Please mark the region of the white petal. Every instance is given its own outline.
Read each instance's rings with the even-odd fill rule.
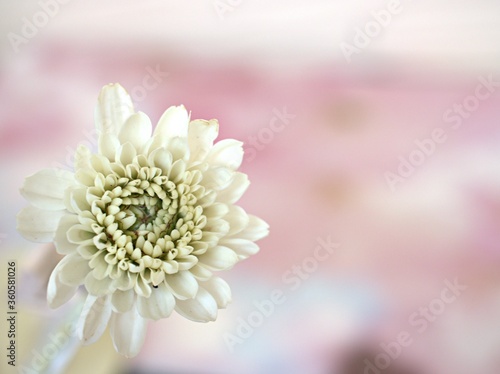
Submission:
[[[168,142],[167,147],[173,157],[173,160],[182,160],[187,163],[190,153],[188,142],[185,137],[172,137]]]
[[[207,281],[202,283],[202,287],[208,291],[214,298],[217,304],[218,308],[225,308],[231,301],[231,290],[228,284],[222,279],[218,277],[213,277]]]
[[[172,166],[172,158],[173,160],[171,153],[169,152],[164,148],[158,148],[150,154],[150,163],[159,168],[162,169],[163,175],[168,175]]]
[[[212,147],[214,141],[218,135],[219,125],[217,120],[212,120],[208,121],[202,120],[194,120],[189,123],[188,132],[188,139],[191,152],[190,159],[190,163],[204,159]]]
[[[144,279],[142,275],[143,274],[139,274],[136,279],[135,281],[134,288],[135,292],[140,296],[145,297],[149,297],[151,294],[151,287]]]
[[[21,194],[37,208],[51,210],[58,210],[65,209],[64,200],[64,193],[67,188],[75,183],[74,174],[68,171],[52,168],[54,169],[44,169],[26,178],[23,186],[21,189]]]
[[[133,307],[135,299],[135,293],[131,288],[130,290],[124,291],[116,290],[112,295],[112,303],[114,311],[117,312],[124,313],[128,311]]]
[[[209,189],[213,189],[219,191],[228,188],[232,182],[235,175],[235,172],[228,168],[224,167],[212,167],[203,173],[203,178],[202,183],[205,188]]]
[[[186,168],[186,162],[180,159],[178,160],[177,160],[173,163],[168,175],[169,180],[173,181],[174,183],[178,183],[184,176],[184,175]]]
[[[52,308],[57,308],[62,305],[68,301],[73,297],[77,290],[77,286],[69,286],[63,283],[59,279],[59,263],[56,267],[52,272],[49,279],[48,283],[47,292],[47,297],[48,305]]]
[[[92,154],[91,150],[87,147],[83,145],[79,145],[76,150],[75,154],[75,158],[74,162],[75,172],[77,172],[83,169],[91,169],[91,163],[90,161]]]
[[[97,297],[92,295],[88,295],[84,304],[80,318],[77,325],[77,333],[79,338],[85,346],[86,345],[91,344],[98,340],[105,330],[112,313],[110,297]]]
[[[203,210],[203,214],[208,218],[215,219],[219,219],[226,215],[229,211],[229,209],[227,205],[222,203],[216,203],[209,206]]]
[[[199,256],[199,263],[204,266],[211,270],[224,270],[229,269],[235,265],[238,261],[238,257],[234,251],[226,247],[222,246],[216,246],[212,248],[209,248],[205,254]]]
[[[129,358],[136,356],[139,352],[143,344],[147,328],[147,320],[139,315],[136,308],[133,308],[125,313],[113,313],[110,325],[110,331],[115,349],[121,354]]]
[[[252,241],[256,241],[265,237],[269,234],[269,225],[263,220],[253,215],[249,214],[249,220],[248,224],[237,236],[242,239],[247,239]]]
[[[113,134],[117,135],[125,121],[134,113],[133,103],[129,95],[123,87],[119,84],[108,84],[102,88],[98,98],[98,103],[95,110],[95,119],[96,127],[100,134]]]
[[[53,211],[43,210],[32,206],[29,206],[22,209],[17,216],[17,229],[26,239],[37,242],[52,242],[61,217],[65,214],[65,210]]]
[[[119,133],[119,141],[123,144],[130,142],[136,149],[139,153],[141,151],[143,146],[151,136],[152,129],[152,125],[150,120],[148,116],[142,112],[138,112],[129,117],[121,129]]]
[[[116,153],[116,160],[118,160],[125,166],[131,164],[137,154],[136,150],[132,144],[130,143],[125,143],[119,147]]]
[[[241,207],[234,205],[228,205],[229,211],[224,217],[224,220],[228,222],[230,227],[228,234],[228,236],[233,235],[238,233],[248,226],[249,218],[248,214]]]
[[[252,255],[256,254],[259,250],[259,246],[252,241],[244,239],[236,238],[225,238],[220,241],[220,245],[226,246],[234,251],[238,255],[239,259],[245,259]]]
[[[198,290],[198,282],[190,272],[191,271],[180,271],[180,272],[166,276],[166,280],[169,290],[174,294],[176,298],[180,299],[184,299],[193,298],[196,294]]]
[[[189,115],[184,106],[183,105],[179,106],[173,106],[167,109],[162,116],[159,121],[154,132],[155,135],[160,135],[163,139],[168,140],[175,137],[187,137],[188,128],[189,120]]]
[[[65,214],[61,219],[57,228],[55,235],[54,242],[57,252],[64,255],[75,253],[77,249],[78,245],[70,242],[67,237],[67,233],[70,228],[75,225],[79,224],[78,216],[74,214]]]
[[[98,149],[99,153],[109,159],[112,163],[115,159],[116,152],[120,145],[117,135],[113,134],[100,134],[98,141]]]
[[[158,284],[158,288],[154,288],[149,298],[138,297],[138,309],[139,313],[142,317],[150,319],[155,320],[168,317],[174,309],[176,303],[173,295],[168,289],[164,283]]]
[[[89,294],[97,296],[103,296],[111,293],[116,289],[112,285],[112,281],[109,277],[99,280],[95,278],[92,272],[89,272],[86,277],[84,281],[85,286]]]
[[[79,254],[72,254],[64,257],[60,262],[58,267],[59,269],[59,277],[60,281],[70,286],[78,286],[84,283],[85,278],[90,271],[90,268],[87,260],[83,259]]]
[[[88,244],[92,243],[95,233],[88,230],[92,230],[91,229],[81,224],[77,224],[69,227],[67,233],[67,238],[70,243],[79,244]]]
[[[243,143],[239,141],[232,139],[224,139],[224,140],[217,142],[212,148],[208,154],[206,160],[209,163],[215,166],[220,166],[227,167],[233,170],[238,169],[242,162],[244,153],[243,148]]]
[[[65,206],[67,210],[73,213],[79,213],[83,211],[90,210],[90,204],[87,202],[86,197],[87,191],[87,187],[79,186],[70,186],[65,192]]]
[[[217,304],[213,296],[204,289],[200,287],[195,299],[181,300],[177,300],[175,309],[179,314],[187,318],[196,322],[204,322],[215,321],[217,317]]]
[[[217,192],[217,201],[224,202],[228,204],[232,204],[239,200],[244,193],[247,189],[250,183],[246,174],[239,172],[235,173],[231,182],[228,187],[221,191]]]
[[[112,168],[109,159],[104,156],[100,154],[92,154],[90,158],[91,167],[97,172],[102,174],[106,176],[111,173],[112,173]]]
[[[190,271],[198,280],[205,281],[211,278],[213,273],[209,270],[197,264],[190,269]]]

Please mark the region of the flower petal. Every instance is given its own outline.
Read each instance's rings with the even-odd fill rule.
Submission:
[[[164,282],[159,284],[157,288],[153,289],[151,294],[149,298],[139,297],[138,300],[138,309],[139,313],[142,317],[154,320],[159,320],[159,319],[168,317],[174,309],[176,302],[173,294],[169,291]]]
[[[202,182],[204,187],[208,189],[213,189],[217,191],[223,190],[227,188],[232,184],[233,178],[235,174],[231,169],[224,167],[212,167],[203,173],[203,178]]]
[[[249,217],[243,208],[235,205],[228,205],[229,211],[224,217],[224,220],[229,223],[230,229],[227,235],[230,236],[241,232],[244,228],[248,226],[249,221]]]
[[[217,120],[213,119],[209,121],[203,120],[194,120],[189,123],[188,132],[188,139],[191,152],[190,159],[189,158],[190,163],[203,160],[209,152],[213,145],[214,140],[218,137],[219,125]]]
[[[114,313],[111,319],[110,328],[110,332],[115,349],[121,354],[129,358],[136,356],[139,352],[143,344],[147,328],[147,320],[140,316],[136,308],[131,308],[127,313]]]
[[[172,138],[177,137],[187,137],[189,120],[189,115],[184,106],[183,105],[179,106],[173,106],[167,109],[161,117],[154,131],[154,135],[159,135],[166,141]]]
[[[78,336],[84,345],[91,344],[98,340],[105,330],[112,313],[110,297],[97,297],[92,295],[88,295],[84,304],[77,326],[77,332]]]
[[[54,268],[49,278],[47,290],[47,297],[48,305],[52,308],[57,308],[59,307],[71,299],[75,294],[77,290],[77,286],[69,286],[63,283],[59,279],[59,267],[60,263]]]
[[[75,225],[79,224],[78,216],[74,214],[65,214],[61,219],[55,233],[54,242],[56,249],[59,254],[68,255],[74,253],[76,253],[78,245],[69,241],[67,237],[67,233],[70,228]]]
[[[195,277],[188,271],[180,271],[175,274],[171,274],[166,276],[166,282],[168,287],[177,299],[184,299],[193,298],[196,294],[198,290],[198,283]]]
[[[190,151],[187,139],[184,137],[174,137],[169,140],[167,147],[173,157],[173,160],[181,160],[187,162],[189,158]]]
[[[235,265],[238,261],[238,257],[234,251],[226,247],[222,246],[215,246],[214,248],[209,248],[205,254],[199,256],[199,263],[204,266],[211,270],[225,270],[229,269]]]
[[[217,304],[213,296],[203,288],[200,287],[195,298],[186,300],[177,300],[175,309],[179,314],[186,318],[196,322],[204,322],[215,321],[217,317]]]
[[[117,84],[108,84],[101,89],[98,99],[98,103],[95,109],[95,121],[96,127],[100,134],[118,134],[123,124],[134,112],[133,104],[129,94],[126,91],[121,85],[116,83]]]
[[[252,241],[256,241],[265,237],[269,234],[269,225],[263,220],[253,215],[249,214],[249,221],[247,227],[238,234],[238,238],[251,240]]]
[[[117,135],[113,134],[100,134],[98,141],[98,149],[99,153],[107,158],[111,162],[115,161],[116,152],[120,145]]]
[[[245,259],[252,255],[256,254],[259,250],[259,246],[252,241],[244,239],[242,239],[238,238],[223,238],[220,242],[220,244],[229,248],[233,250],[238,256],[240,260]]]
[[[209,279],[213,276],[211,271],[202,266],[201,266],[197,264],[190,269],[190,271],[195,277],[196,278],[201,281],[205,281]]]
[[[238,172],[237,171],[234,175],[232,180],[228,187],[217,193],[217,201],[224,202],[228,204],[232,204],[239,200],[244,193],[247,189],[250,183],[246,174]]]
[[[126,291],[116,290],[112,295],[112,300],[111,298],[113,308],[115,312],[124,313],[128,311],[133,307],[135,299],[135,292],[131,289]]]
[[[119,133],[118,137],[121,144],[129,142],[135,147],[138,152],[142,151],[143,146],[151,136],[152,128],[151,121],[147,115],[141,112],[137,112],[129,117],[124,124]]]
[[[224,308],[231,302],[231,290],[228,284],[222,279],[218,277],[212,277],[207,281],[202,283],[202,287],[208,291],[212,296],[215,300],[219,309]]]
[[[149,155],[149,162],[154,166],[162,169],[163,175],[168,175],[172,165],[172,161],[173,157],[172,157],[171,153],[164,148],[158,148]]]
[[[86,277],[84,281],[85,286],[90,295],[101,296],[106,295],[111,293],[116,289],[112,285],[112,281],[109,277],[99,280],[95,278],[92,272],[89,272]]]
[[[137,152],[133,145],[129,142],[124,144],[123,144],[117,149],[116,156],[116,160],[120,160],[121,164],[125,166],[131,164],[137,154]]]
[[[54,211],[43,210],[33,206],[29,206],[22,209],[17,216],[17,229],[26,239],[37,242],[52,242],[61,217],[66,214],[64,210]]]
[[[84,283],[85,278],[90,271],[90,268],[87,260],[83,259],[79,254],[72,254],[64,257],[60,262],[58,267],[59,269],[59,277],[60,281],[70,286],[78,286]]]
[[[66,170],[51,168],[53,169],[44,169],[26,178],[20,193],[37,208],[51,210],[58,210],[65,209],[64,200],[64,194],[66,189],[75,183],[74,174]]]
[[[239,141],[232,139],[225,139],[216,143],[207,155],[206,160],[209,164],[216,166],[221,166],[229,168],[233,170],[238,169],[242,162],[244,153],[243,148],[243,143]]]

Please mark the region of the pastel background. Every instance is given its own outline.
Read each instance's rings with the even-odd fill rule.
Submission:
[[[7,345],[4,313],[8,259],[18,262],[18,366],[27,370],[51,361],[50,373],[139,374],[161,373],[286,374],[495,374],[500,372],[500,46],[500,3],[496,1],[390,1],[264,0],[121,1],[44,0],[0,3],[0,224],[1,350]],[[214,323],[197,324],[176,316],[151,324],[144,348],[138,357],[128,361],[115,353],[107,333],[97,345],[81,348],[67,330],[80,304],[80,299],[59,310],[50,310],[44,303],[44,289],[55,258],[51,247],[27,242],[15,231],[15,215],[26,203],[18,191],[25,177],[47,166],[71,167],[73,152],[81,141],[94,146],[93,111],[101,86],[118,81],[130,92],[138,110],[146,112],[155,123],[168,106],[184,104],[194,118],[219,119],[220,139],[235,138],[245,142],[246,158],[242,168],[253,182],[239,205],[270,223],[270,236],[259,242],[262,251],[224,274],[232,287],[233,301]],[[1,372],[14,373],[2,353]],[[394,353],[383,370],[385,347]],[[327,251],[320,243],[337,243]],[[402,335],[406,346],[394,345]],[[373,34],[363,38],[358,30]]]

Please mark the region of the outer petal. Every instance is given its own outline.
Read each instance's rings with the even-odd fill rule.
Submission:
[[[110,331],[115,349],[121,354],[129,358],[136,356],[139,352],[143,344],[147,327],[147,320],[140,316],[136,308],[132,308],[131,310],[125,313],[114,313],[111,319],[110,327]]]
[[[65,210],[53,211],[43,210],[29,205],[20,211],[17,216],[17,229],[26,239],[37,242],[52,242],[61,217],[65,214]]]
[[[213,165],[227,167],[233,170],[238,169],[242,162],[244,153],[243,148],[243,143],[239,141],[232,139],[224,139],[224,140],[217,142],[210,151],[206,159],[207,162]]]
[[[74,214],[65,214],[61,219],[55,234],[54,242],[57,252],[61,254],[69,254],[76,253],[78,245],[69,241],[67,237],[67,233],[69,229],[75,225],[79,224],[78,216]]]
[[[78,254],[72,254],[64,257],[59,264],[58,268],[59,270],[59,279],[64,283],[70,286],[78,286],[82,284],[85,278],[90,271],[91,270],[88,264],[88,261],[84,259]]]
[[[51,210],[58,210],[65,209],[64,200],[64,193],[66,189],[75,183],[74,174],[65,170],[51,168],[53,169],[44,169],[26,178],[23,186],[21,189],[21,194],[37,208]]]
[[[244,193],[247,189],[250,183],[246,174],[238,172],[237,171],[234,175],[232,180],[228,187],[221,191],[217,192],[217,201],[224,202],[228,204],[232,204],[239,200]]]
[[[123,144],[130,142],[136,149],[139,153],[141,151],[143,146],[151,136],[152,129],[152,125],[150,120],[148,116],[142,112],[138,112],[129,117],[121,129],[119,133],[119,141]]]
[[[95,110],[95,123],[99,134],[118,134],[122,126],[125,122],[134,112],[133,104],[129,95],[123,87],[119,84],[115,83],[116,84],[109,84],[103,87],[98,98],[98,103]]]
[[[217,120],[213,119],[209,121],[203,120],[195,120],[190,122],[188,130],[188,139],[190,150],[191,150],[190,163],[204,159],[209,152],[213,145],[214,140],[218,137],[219,125]]]
[[[85,286],[90,295],[103,296],[111,293],[116,289],[112,284],[111,278],[107,277],[101,280],[96,279],[92,272],[89,272],[86,277],[84,281]]]
[[[269,234],[269,225],[263,220],[253,215],[249,214],[249,220],[248,224],[237,236],[242,239],[247,239],[252,241],[256,241],[263,238]]]
[[[244,239],[236,238],[223,238],[220,242],[220,244],[229,248],[233,250],[237,254],[239,259],[245,259],[252,255],[256,254],[259,250],[259,246],[252,241]]]
[[[98,340],[105,330],[108,322],[111,316],[111,304],[110,297],[97,297],[92,295],[88,295],[83,308],[77,327],[77,334],[84,345],[91,344]]]
[[[150,319],[155,320],[168,317],[174,309],[176,302],[173,294],[169,291],[164,282],[160,284],[159,283],[158,288],[152,290],[150,298],[138,297],[138,309],[139,313],[142,317]]]
[[[230,229],[227,235],[230,236],[238,233],[242,231],[246,227],[247,227],[249,222],[249,218],[248,214],[244,210],[244,209],[238,206],[234,205],[228,205],[229,211],[223,219],[229,223]]]
[[[195,298],[186,300],[178,300],[176,304],[175,310],[181,315],[196,322],[204,322],[215,321],[217,317],[217,303],[213,296],[203,288],[200,287],[198,292]]]
[[[112,305],[115,312],[124,313],[128,311],[133,307],[135,299],[135,293],[131,288],[130,290],[124,291],[117,290],[113,293],[112,298]]]
[[[115,159],[116,152],[120,145],[117,135],[113,134],[100,134],[98,141],[98,149],[99,153],[106,157],[111,161],[114,161]]]
[[[166,280],[168,287],[175,297],[179,299],[186,299],[191,298],[195,296],[198,290],[198,283],[194,276],[188,271],[181,271],[175,274],[167,275]]]
[[[77,290],[77,286],[69,286],[63,283],[59,279],[59,265],[61,264],[60,262],[52,272],[48,282],[47,293],[47,297],[48,305],[52,308],[57,308],[59,307],[68,301],[73,297]]]
[[[214,298],[217,304],[218,308],[225,308],[231,301],[231,290],[228,284],[222,279],[218,277],[213,277],[207,281],[202,283],[203,288],[207,290]]]
[[[189,115],[184,106],[182,105],[180,106],[173,106],[167,109],[162,116],[159,121],[154,131],[154,135],[160,135],[164,140],[168,140],[175,137],[187,137],[189,120]]]
[[[217,246],[212,248],[211,248],[204,254],[199,257],[199,264],[206,267],[211,270],[225,270],[229,269],[235,265],[238,261],[238,257],[234,251],[226,247],[222,246]]]

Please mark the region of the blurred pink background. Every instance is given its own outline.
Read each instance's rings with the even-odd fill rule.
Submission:
[[[0,4],[2,38],[0,42],[0,145],[2,258],[18,258],[21,272],[29,273],[40,257],[38,244],[26,242],[15,230],[15,215],[26,203],[17,191],[26,176],[48,166],[71,167],[72,153],[81,141],[94,145],[93,110],[101,86],[118,81],[130,92],[138,110],[146,112],[155,123],[168,106],[184,104],[194,118],[219,119],[220,137],[244,140],[247,158],[242,168],[253,182],[239,205],[270,223],[271,235],[260,242],[261,252],[222,275],[232,286],[233,302],[213,324],[197,324],[176,316],[152,324],[142,353],[133,360],[118,359],[112,373],[198,373],[377,374],[377,370],[387,374],[495,374],[500,372],[500,52],[500,3],[493,1],[399,1],[398,12],[388,13],[390,1],[229,1],[69,1],[44,0]],[[257,324],[251,335],[228,345],[229,333],[233,336],[275,289],[284,296]],[[433,150],[395,184],[387,183],[388,173],[396,177],[403,161],[420,152],[417,143],[431,138],[435,129],[442,129],[445,140],[433,143]],[[441,295],[450,281],[467,287],[448,303]],[[315,257],[318,240],[339,243],[326,258]],[[355,46],[357,30],[372,32],[367,47]],[[385,345],[394,347],[388,368],[381,369]],[[398,350],[392,345],[406,331],[412,342]],[[432,309],[425,326],[411,323],[424,320],[421,307]],[[341,46],[349,44],[358,50],[347,59]],[[62,313],[54,310],[43,317],[49,319]],[[367,361],[380,367],[367,370]]]

